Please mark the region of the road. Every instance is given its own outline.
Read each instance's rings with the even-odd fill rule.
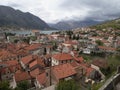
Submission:
[[[118,76],[120,76],[120,73],[115,75],[115,76],[111,76],[99,90],[105,90],[106,87],[108,86],[114,79],[117,78]],[[120,90],[120,89],[117,89]],[[119,88],[119,87],[118,87]]]

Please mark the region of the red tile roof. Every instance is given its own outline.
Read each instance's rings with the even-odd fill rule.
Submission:
[[[31,78],[31,77],[27,72],[19,71],[17,72],[16,72],[14,76],[15,76],[15,81],[18,82],[26,80],[30,80]]]
[[[17,56],[16,55],[11,53],[10,51],[6,50],[1,50],[0,53],[0,59],[5,59],[13,57]]]
[[[77,45],[78,43],[79,42],[75,41],[70,40],[68,41],[63,42],[66,44]]]
[[[18,48],[24,48],[28,46],[29,46],[29,44],[24,42],[20,43],[17,43],[16,46]]]
[[[28,53],[28,51],[23,49],[21,49],[16,51],[15,50],[16,55],[27,55]]]
[[[91,72],[95,70],[96,69],[94,69],[90,67],[88,68],[87,69],[86,76],[88,76],[92,73]]]
[[[18,61],[16,60],[12,60],[8,61],[0,62],[0,64],[4,64],[8,66],[13,66],[18,65]]]
[[[14,66],[8,66],[1,69],[0,70],[1,74],[4,73],[4,74],[7,73],[7,70],[11,71],[9,72],[11,73],[15,73],[16,70],[20,70],[21,69],[20,65],[16,65]]]
[[[30,72],[31,76],[36,77],[41,73],[44,71],[42,70],[41,70],[38,68],[35,69],[31,71]]]
[[[37,79],[38,82],[42,85],[44,85],[45,84],[47,80],[46,73],[41,73],[43,74],[38,75],[36,79]]]
[[[105,40],[100,40],[104,43],[111,43],[109,41]]]
[[[74,59],[78,62],[83,63],[84,61],[83,57],[77,57],[79,58],[74,57]]]
[[[10,68],[6,68],[8,67],[0,69],[0,74],[2,75],[6,75],[4,74],[8,73],[8,71],[11,73],[13,73]]]
[[[71,65],[75,68],[79,66],[80,66],[80,64],[76,62],[72,62]]]
[[[41,44],[32,44],[24,49],[29,50],[33,50],[37,49],[41,47]]]
[[[53,73],[58,80],[61,79],[71,76],[76,74],[76,72],[72,66],[70,65],[72,64],[66,63],[68,64],[63,64],[52,67],[52,69]]]
[[[96,70],[92,68],[91,67],[90,65],[86,63],[83,63],[79,65],[85,70],[86,74],[86,76],[89,76],[92,72],[92,71]]]
[[[74,56],[78,57],[79,53],[78,55],[78,51],[72,51],[74,54]]]
[[[62,60],[60,61],[65,60],[72,60],[73,59],[72,55],[71,55],[67,53],[61,53],[53,55],[53,59],[54,58],[57,60]]]
[[[27,64],[33,61],[33,60],[37,57],[33,55],[29,55],[24,57],[20,60],[25,64]]]
[[[41,32],[38,30],[32,30],[33,33],[37,32]]]
[[[34,61],[29,64],[29,68],[31,68],[36,65],[41,65],[39,66],[45,67],[45,65],[42,59],[38,57],[34,60]]]

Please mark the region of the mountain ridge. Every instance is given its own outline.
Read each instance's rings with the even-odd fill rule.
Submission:
[[[103,22],[101,21],[88,20],[80,21],[74,21],[70,20],[72,21],[61,21],[55,24],[49,24],[49,26],[59,29],[64,30],[69,30],[77,28],[86,27],[99,24]]]
[[[50,28],[48,24],[38,17],[28,12],[23,12],[19,10],[16,10],[8,6],[6,6],[0,5],[0,27],[8,27],[6,26],[11,27],[23,28],[32,29],[46,29]]]

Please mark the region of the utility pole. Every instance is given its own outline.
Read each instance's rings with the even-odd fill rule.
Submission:
[[[52,84],[52,80],[51,73],[52,64],[52,60],[51,56],[52,58],[52,54],[51,52],[50,63],[50,87]]]

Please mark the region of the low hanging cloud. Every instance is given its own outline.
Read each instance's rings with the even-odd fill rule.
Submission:
[[[120,5],[119,0],[87,0],[19,0],[21,1],[15,0],[0,0],[0,5],[3,5],[10,6],[16,9],[19,9],[25,12],[29,12],[41,18],[47,22],[50,23],[54,23],[63,20],[84,20],[88,19],[95,20],[107,20],[116,18],[120,17]]]

